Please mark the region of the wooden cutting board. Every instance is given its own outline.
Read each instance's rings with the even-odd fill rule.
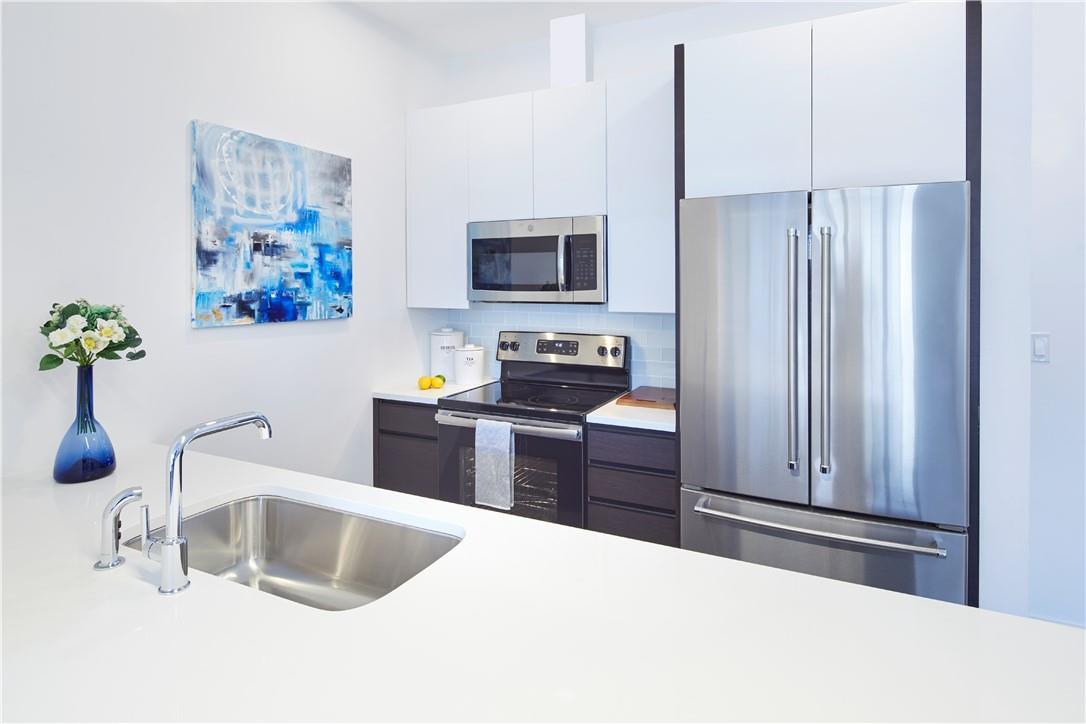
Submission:
[[[617,400],[617,404],[622,405],[662,409],[674,409],[676,397],[674,388],[641,386],[623,395]]]

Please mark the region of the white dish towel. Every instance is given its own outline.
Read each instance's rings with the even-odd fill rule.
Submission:
[[[512,425],[508,422],[479,419],[475,429],[475,503],[503,510],[510,510],[513,504],[513,444]]]

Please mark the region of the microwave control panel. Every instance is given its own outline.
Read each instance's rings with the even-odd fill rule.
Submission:
[[[572,287],[574,291],[589,291],[598,289],[597,270],[598,265],[597,254],[597,239],[595,234],[575,234],[571,236],[573,260],[572,267],[573,276]]]

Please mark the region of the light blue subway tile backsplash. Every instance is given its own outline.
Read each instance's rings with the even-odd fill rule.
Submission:
[[[494,359],[494,349],[499,331],[550,331],[628,335],[631,339],[631,369],[633,386],[675,387],[675,318],[673,314],[655,314],[610,312],[605,309],[580,305],[473,303],[468,310],[449,310],[447,316],[448,325],[465,332],[466,342],[486,347],[489,362],[488,375],[497,378],[500,373],[499,363]]]

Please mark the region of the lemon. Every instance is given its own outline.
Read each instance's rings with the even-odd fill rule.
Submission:
[[[428,376],[423,376],[418,379],[418,386],[420,390],[425,390],[430,388],[432,384],[432,378]]]
[[[439,389],[443,387],[445,383],[445,379],[443,375],[438,375],[431,378],[430,386],[435,389]]]
[[[440,379],[444,384],[447,380],[446,378],[443,374],[439,374],[434,376],[435,379]]]

